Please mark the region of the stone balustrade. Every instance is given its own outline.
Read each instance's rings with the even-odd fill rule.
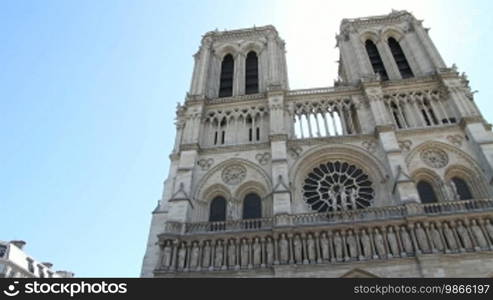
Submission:
[[[161,257],[155,273],[212,271],[266,268],[276,265],[338,263],[353,261],[384,260],[436,253],[456,253],[493,250],[493,199],[449,202],[432,204],[416,204],[392,207],[372,208],[351,212],[294,215],[254,220],[186,224],[168,223],[165,232],[159,236]]]

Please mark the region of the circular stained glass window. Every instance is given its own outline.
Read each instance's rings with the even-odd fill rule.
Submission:
[[[374,199],[374,190],[372,182],[367,174],[360,168],[346,162],[338,161],[332,161],[314,168],[308,175],[304,181],[303,186],[303,196],[306,203],[314,210],[320,212],[351,210],[369,207]]]

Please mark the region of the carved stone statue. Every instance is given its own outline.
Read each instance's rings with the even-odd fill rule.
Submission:
[[[294,254],[294,258],[296,263],[302,263],[302,243],[300,238],[299,235],[297,235],[293,238]]]
[[[456,250],[458,247],[456,239],[452,230],[449,226],[447,222],[443,226],[443,232],[447,243],[450,250]]]
[[[288,262],[289,258],[289,251],[288,242],[286,238],[285,234],[282,234],[279,243],[279,247],[280,259],[279,259],[281,264],[285,264]]]
[[[341,205],[341,209],[343,210],[347,210],[348,208],[348,203],[346,191],[344,187],[341,187],[340,193]]]
[[[327,236],[328,235],[324,232],[323,232],[320,237],[321,255],[323,260],[328,260],[330,259],[329,246],[329,242]]]
[[[352,230],[349,230],[348,234],[346,237],[346,241],[348,246],[349,252],[349,257],[355,259],[358,257],[357,247],[357,243],[355,235],[354,235]]]
[[[162,262],[162,266],[166,268],[170,267],[171,263],[172,253],[172,249],[171,242],[167,241],[166,241],[165,245],[162,251],[163,251]]]
[[[217,268],[218,268],[222,267],[223,263],[223,255],[224,257],[223,250],[223,242],[222,240],[218,240],[216,245],[215,252],[214,266]]]
[[[384,258],[386,256],[386,252],[384,242],[383,237],[380,232],[378,228],[375,228],[374,231],[374,239],[376,251],[380,258]]]
[[[307,259],[312,262],[315,262],[316,260],[316,253],[315,242],[311,234],[309,234],[307,238],[307,249],[308,255]]]
[[[357,203],[358,193],[356,189],[352,189],[350,190],[350,194],[349,196],[352,209],[355,210],[357,209]]]
[[[337,200],[335,194],[332,190],[329,190],[328,193],[328,199],[330,200],[332,211],[334,211],[334,212],[338,210],[337,205]]]
[[[248,265],[249,261],[249,246],[246,240],[242,240],[241,247],[241,265],[242,267],[246,267]]]
[[[256,266],[260,266],[261,264],[261,246],[260,242],[258,238],[255,238],[253,244],[252,243],[253,249],[253,265]]]
[[[238,218],[237,214],[236,213],[236,208],[233,200],[229,200],[227,203],[227,219],[232,220],[237,220]]]
[[[413,247],[410,236],[407,230],[403,225],[400,230],[400,232],[401,242],[402,242],[405,253],[410,254],[408,253],[413,253]]]
[[[471,229],[472,233],[477,244],[480,248],[484,248],[483,249],[488,247],[488,244],[483,233],[481,229],[478,225],[476,220],[473,220],[472,222]]]
[[[462,222],[463,221],[458,221],[458,224],[456,228],[457,230],[457,232],[462,242],[463,248],[468,249],[472,249],[473,247],[473,245],[469,235],[466,228],[464,226]]]
[[[206,241],[204,246],[203,251],[202,266],[206,268],[210,266],[210,255],[211,257],[210,241]]]
[[[493,227],[492,223],[490,219],[486,219],[485,222],[484,227],[488,236],[490,237],[490,240],[493,244]]]
[[[343,259],[343,244],[341,236],[339,232],[336,232],[335,236],[334,234],[334,246],[336,258],[339,262],[340,261]]]
[[[450,190],[450,194],[453,198],[450,200],[460,200],[460,195],[459,195],[457,187],[454,181],[452,180],[450,180],[448,184],[448,186]]]
[[[266,242],[266,262],[265,260],[266,265],[272,265],[274,261],[274,247],[273,242],[271,237],[267,237]]]
[[[389,248],[393,256],[397,256],[399,255],[399,251],[398,242],[396,236],[394,232],[393,227],[390,227],[387,233],[387,237]]]
[[[430,237],[433,244],[434,249],[441,251],[444,251],[445,249],[445,248],[442,242],[441,236],[437,228],[436,229],[436,224],[433,223],[430,228]]]
[[[235,242],[234,240],[230,240],[228,244],[228,264],[231,268],[232,267],[236,266],[236,247]]]
[[[365,229],[363,229],[360,236],[360,239],[362,247],[362,256],[365,258],[370,258],[372,254],[371,247],[370,237],[368,235]]]
[[[200,250],[198,246],[198,242],[194,241],[192,245],[192,248],[190,258],[190,262],[189,267],[192,269],[194,269],[198,267],[199,250]]]
[[[441,189],[443,192],[445,196],[445,200],[448,201],[456,200],[455,199],[455,194],[452,188],[449,183],[442,182],[441,185]]]
[[[430,247],[427,238],[427,236],[423,228],[420,223],[418,223],[415,230],[416,234],[417,241],[420,248],[423,252],[427,252],[430,251]]]
[[[186,245],[185,243],[181,243],[178,253],[178,269],[183,269],[185,268],[187,249],[186,250]]]

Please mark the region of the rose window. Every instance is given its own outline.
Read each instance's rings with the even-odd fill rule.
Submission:
[[[335,161],[320,165],[312,170],[304,181],[303,188],[303,194],[305,202],[314,210],[320,212],[348,210],[360,209],[370,206],[374,197],[374,189],[368,175],[361,169],[347,162]]]

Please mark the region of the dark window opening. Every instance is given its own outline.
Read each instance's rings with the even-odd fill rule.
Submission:
[[[35,271],[34,269],[33,260],[32,260],[29,258],[26,259],[28,263],[28,268],[29,272],[33,273],[33,275]]]
[[[221,144],[225,144],[225,131],[222,131],[221,142]]]
[[[418,193],[422,203],[425,204],[437,203],[439,201],[438,200],[433,187],[431,184],[425,181],[419,181],[417,185],[417,187]],[[425,212],[430,213],[436,212],[440,212],[440,207],[436,207],[430,206],[424,208]]]
[[[429,183],[425,181],[419,181],[417,185],[418,192],[422,203],[434,203],[438,202],[435,192],[432,185]]]
[[[45,278],[44,269],[42,266],[38,265],[38,270],[40,279],[41,278]]]
[[[259,141],[260,139],[260,129],[258,126],[256,129],[256,140]]]
[[[228,97],[232,96],[233,88],[233,82],[234,64],[234,60],[232,55],[228,54],[224,58],[222,62],[221,69],[220,84],[219,93],[219,97]]]
[[[259,90],[258,85],[258,58],[256,53],[252,51],[248,53],[246,60],[245,81],[245,93],[247,94],[251,94],[258,93]]]
[[[424,108],[421,111],[424,118],[427,126],[436,125],[438,125],[439,124],[438,119],[435,114],[432,108],[430,103],[427,101],[426,100],[423,104]]]
[[[212,201],[210,206],[210,210],[209,221],[212,222],[222,222],[226,220],[226,200],[225,198],[221,196],[216,196]]]
[[[365,43],[366,50],[374,72],[376,73],[374,74],[379,74],[382,80],[388,80],[388,76],[384,66],[383,62],[376,46],[371,40],[367,40]]]
[[[404,54],[400,45],[395,39],[391,37],[391,38],[388,39],[388,44],[402,78],[409,78],[414,76],[412,71]]]
[[[399,129],[401,129],[403,128],[403,124],[401,124],[401,122],[397,105],[396,104],[392,102],[391,105],[392,111],[394,118],[395,122]]]
[[[457,192],[459,195],[460,200],[468,200],[473,198],[473,197],[468,185],[465,180],[462,179],[457,177],[455,177],[451,179],[454,183],[457,189]]]
[[[217,130],[214,134],[214,145],[217,145],[218,139],[218,134]]]
[[[250,193],[245,197],[243,205],[243,220],[256,219],[262,218],[261,199],[258,195],[254,193]],[[252,220],[252,221],[244,223],[246,229],[251,228],[260,228],[262,223],[258,220]]]

